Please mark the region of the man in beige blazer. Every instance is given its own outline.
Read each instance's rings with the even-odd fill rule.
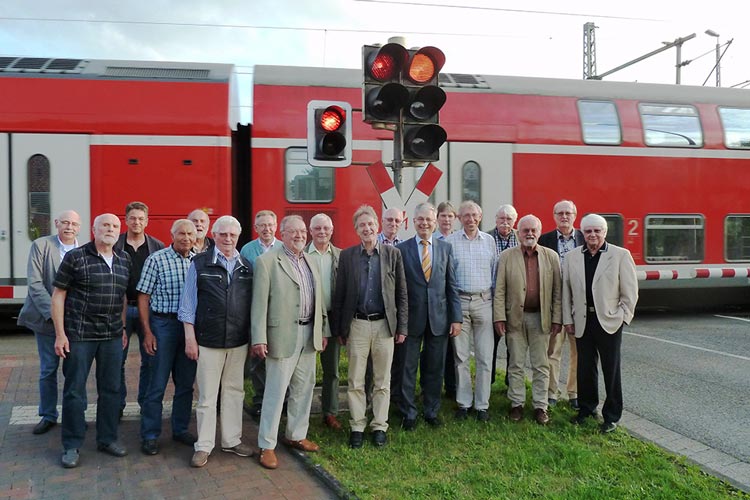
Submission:
[[[629,251],[606,242],[607,227],[606,220],[597,214],[589,214],[582,219],[581,226],[585,240],[585,245],[568,253],[564,262],[563,281],[563,320],[566,333],[575,334],[578,353],[578,381],[579,411],[574,423],[583,423],[587,417],[594,417],[598,402],[598,376],[597,359],[601,359],[601,364],[605,385],[606,397],[602,412],[604,421],[600,429],[606,433],[614,431],[622,413],[623,406],[620,370],[622,327],[632,321],[638,296],[638,285],[634,261]]]
[[[510,419],[519,422],[523,417],[523,408],[526,397],[524,369],[527,351],[530,359],[532,372],[532,396],[535,421],[541,425],[549,423],[547,411],[547,390],[549,382],[549,364],[547,355],[550,333],[556,336],[561,330],[562,317],[561,310],[561,281],[559,257],[556,252],[536,244],[543,228],[541,222],[535,215],[526,215],[518,222],[518,235],[520,246],[509,248],[501,253],[497,272],[493,314],[495,331],[498,336],[507,335],[509,357],[509,380],[508,397],[511,402]]]
[[[324,351],[330,333],[323,301],[322,283],[317,265],[311,262],[304,251],[307,230],[302,217],[291,215],[281,220],[282,245],[269,251],[256,259],[251,317],[252,355],[266,360],[266,381],[258,437],[261,466],[274,470],[278,466],[275,450],[285,394],[289,390],[285,438],[281,440],[288,446],[308,452],[318,451],[318,445],[306,439],[315,380],[316,352]]]

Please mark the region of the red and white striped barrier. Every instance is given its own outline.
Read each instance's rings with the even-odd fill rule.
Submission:
[[[385,166],[381,161],[377,161],[366,168],[366,170],[379,193],[382,200],[386,208],[403,208],[403,201],[400,194],[396,189],[393,181]]]
[[[27,295],[27,286],[0,286],[0,300],[7,299],[24,299]]]
[[[691,277],[698,278],[739,278],[750,277],[750,268],[696,268],[691,272]]]
[[[673,280],[678,279],[679,272],[675,270],[651,270],[649,271],[637,271],[637,277],[639,281],[664,280]]]
[[[432,193],[443,174],[441,170],[430,163],[425,169],[411,194],[408,199],[405,207],[408,214],[413,214],[415,207],[421,203],[426,202]]]

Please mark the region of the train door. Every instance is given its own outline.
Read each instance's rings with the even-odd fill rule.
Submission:
[[[503,143],[474,143],[452,142],[448,144],[447,158],[447,170],[437,188],[439,195],[445,193],[447,198],[436,199],[437,203],[449,198],[457,208],[462,201],[473,200],[483,208],[483,219],[481,225],[482,231],[490,231],[495,225],[494,213],[501,204],[513,204],[513,144]]]
[[[74,209],[81,215],[82,226],[79,236],[79,243],[90,241],[90,221],[89,136],[69,134],[1,134],[0,139],[0,178],[0,193],[9,200],[9,206],[0,210],[0,227],[0,278],[25,278],[27,260],[31,242],[38,237],[55,233],[54,220],[59,211]]]

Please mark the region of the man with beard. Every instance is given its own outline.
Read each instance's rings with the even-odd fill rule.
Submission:
[[[547,410],[547,389],[549,382],[549,367],[547,355],[550,333],[555,334],[559,333],[562,321],[561,308],[561,282],[559,258],[554,251],[536,244],[542,228],[540,220],[533,215],[527,215],[520,219],[518,230],[521,245],[503,251],[498,266],[494,302],[494,327],[498,336],[506,335],[510,353],[508,397],[511,402],[510,419],[517,422],[523,418],[523,407],[526,399],[525,376],[526,355],[528,351],[532,373],[532,396],[535,422],[545,426],[549,421]]]
[[[127,305],[125,296],[130,272],[130,260],[126,253],[113,250],[121,227],[118,217],[112,214],[102,214],[95,218],[93,228],[94,240],[66,253],[55,278],[52,299],[52,317],[55,329],[55,353],[63,359],[64,383],[62,413],[62,465],[66,468],[78,467],[79,461],[79,450],[83,443],[86,430],[85,413],[87,402],[86,383],[92,364],[96,360],[97,411],[96,415],[97,446],[98,450],[120,458],[127,454],[126,448],[118,442],[117,434],[123,348],[128,339],[124,324]]]
[[[210,225],[210,220],[206,211],[199,208],[194,210],[186,218],[193,222],[196,232],[196,241],[192,251],[195,255],[211,249],[214,245],[214,240],[207,235]]]

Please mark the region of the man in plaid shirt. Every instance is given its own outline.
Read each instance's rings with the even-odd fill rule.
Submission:
[[[171,230],[173,241],[170,246],[151,255],[146,260],[137,286],[139,315],[144,333],[143,347],[150,356],[154,356],[150,384],[143,402],[141,424],[141,451],[147,455],[156,455],[158,451],[158,438],[161,432],[163,400],[166,387],[171,374],[175,387],[171,419],[173,440],[191,446],[195,443],[196,437],[188,431],[197,363],[185,355],[185,337],[182,322],[178,320],[177,314],[187,272],[190,266],[196,239],[196,227],[190,219],[179,219],[173,223]]]

